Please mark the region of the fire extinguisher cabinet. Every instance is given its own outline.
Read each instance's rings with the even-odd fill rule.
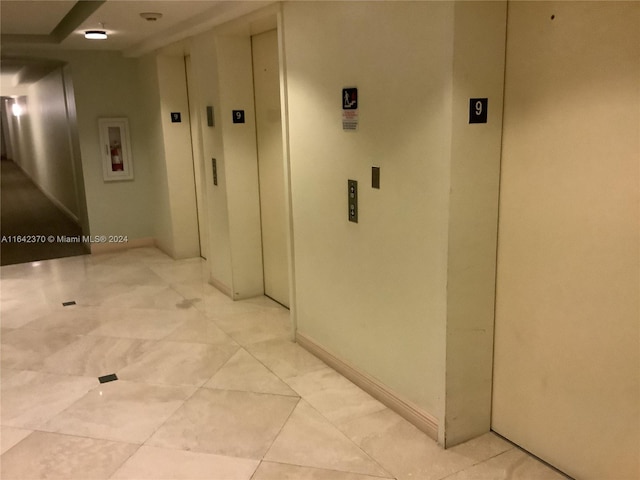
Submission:
[[[128,118],[101,118],[99,121],[99,128],[104,181],[133,180],[133,165],[131,151],[128,122]]]

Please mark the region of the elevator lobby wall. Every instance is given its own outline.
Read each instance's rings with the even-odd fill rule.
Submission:
[[[494,281],[506,8],[503,2],[370,2],[293,2],[284,4],[284,30],[287,73],[298,336],[379,383],[425,418],[428,432],[447,447],[490,430],[490,407]],[[359,126],[356,132],[341,129],[341,92],[344,87],[358,87]],[[488,124],[469,125],[469,97],[489,97]],[[358,180],[359,222],[347,222],[347,179]],[[371,166],[380,166],[380,189],[371,187]]]

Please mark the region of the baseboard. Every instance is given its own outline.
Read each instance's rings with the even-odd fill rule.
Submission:
[[[155,247],[156,243],[154,237],[144,237],[146,238],[141,238],[129,240],[126,242],[91,243],[90,248],[91,250],[91,254],[99,254],[122,251],[135,248],[150,247]]]
[[[438,422],[434,417],[411,402],[401,398],[398,394],[376,379],[336,356],[310,338],[298,332],[295,337],[298,344],[320,359],[389,408],[397,413],[437,442],[438,438]]]
[[[224,294],[230,298],[233,298],[232,293],[232,289],[222,282],[212,277],[211,277],[209,281],[209,283]]]

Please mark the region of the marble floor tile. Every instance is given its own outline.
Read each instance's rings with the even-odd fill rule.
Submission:
[[[99,384],[95,378],[60,375],[29,371],[16,371],[4,369],[2,373],[2,382],[0,386],[1,396],[1,425],[34,429],[39,427],[71,405]]]
[[[325,367],[305,374],[287,379],[287,383],[303,398],[331,422],[338,425],[369,414],[385,409],[385,406],[331,368]]]
[[[372,476],[340,471],[313,468],[279,463],[267,462],[266,461],[261,463],[255,474],[251,480],[391,480],[392,477],[388,477]]]
[[[45,359],[41,370],[53,373],[98,377],[108,374],[120,372],[124,368],[140,359],[144,354],[152,349],[158,342],[138,339],[92,336],[81,336],[75,341]]]
[[[157,384],[172,385],[186,385],[201,386],[215,374],[221,366],[227,362],[239,347],[232,345],[213,345],[198,343],[193,343],[162,341],[157,343],[138,359],[118,372],[119,379]]]
[[[184,479],[255,480],[560,480],[566,477],[491,432],[447,451],[291,340],[290,311],[265,296],[234,301],[208,283],[209,273],[204,259],[174,260],[153,247],[0,267],[0,335],[2,368],[0,372],[0,415],[1,478],[21,479],[52,478]],[[96,377],[116,372],[120,380],[101,384]],[[73,300],[78,304],[64,308],[61,302]]]
[[[164,339],[168,340],[196,343],[238,345],[234,340],[216,325],[214,321],[203,316],[200,316],[186,321],[182,324],[168,336]]]
[[[257,460],[229,457],[212,454],[143,446],[110,478],[120,480],[250,480],[259,463]]]
[[[341,426],[346,435],[370,455],[378,460],[383,467],[399,480],[419,479],[424,480],[438,480],[513,448],[509,443],[492,434],[481,437],[469,445],[463,444],[456,447],[444,450],[433,440],[414,426],[390,410],[386,409],[355,420]]]
[[[108,479],[119,466],[137,450],[137,445],[41,432],[35,432],[6,453],[2,455],[1,470],[1,475],[4,480],[15,480],[56,479],[67,480]]]
[[[0,273],[0,278],[4,284],[9,285],[13,282],[20,282],[24,284],[30,282],[33,286],[33,280],[37,281],[42,275],[42,269],[38,267],[42,262],[30,262],[32,263],[27,263],[2,266]],[[4,298],[4,294],[0,295]]]
[[[0,300],[4,302],[3,310],[12,305],[11,301],[25,305],[32,304],[34,299],[46,302],[46,296],[33,287],[39,287],[42,281],[37,277],[25,275],[21,277],[13,278],[7,276],[3,266],[0,272],[0,280],[1,284],[0,293]]]
[[[211,302],[212,305],[217,303],[221,304],[234,303],[230,298],[210,284],[205,281],[198,280],[180,281],[173,279],[169,282],[169,285],[186,298],[196,298],[200,300],[200,302],[196,304],[200,308],[202,306],[205,299]]]
[[[83,335],[97,328],[104,320],[101,307],[81,306],[75,305],[56,310],[48,314],[42,316],[24,325],[24,328],[35,330],[50,330],[54,329],[59,332],[63,332],[78,335]]]
[[[569,480],[569,477],[566,476],[546,465],[525,452],[517,448],[514,448],[510,450],[486,461],[447,477],[447,480]]]
[[[0,429],[0,454],[2,454],[17,444],[33,432],[33,430],[24,429],[6,426],[2,426]]]
[[[283,308],[279,310],[275,309],[265,309],[257,311],[224,315],[215,318],[214,320],[219,327],[232,337],[235,341],[244,346],[253,343],[276,339],[291,339],[291,328],[292,330],[289,311]]]
[[[88,333],[90,335],[159,340],[168,336],[186,321],[201,318],[201,314],[195,309],[181,310],[158,310],[143,308],[103,308],[103,315],[104,320],[99,327]]]
[[[200,258],[194,258],[190,259],[180,260],[169,263],[163,263],[151,264],[147,267],[167,283],[176,283],[193,281],[206,282],[208,275],[206,262]]]
[[[208,388],[227,390],[235,390],[293,396],[299,396],[292,389],[252,356],[245,349],[240,349],[234,355],[204,386]]]
[[[49,284],[43,285],[42,290],[46,296],[49,303],[57,305],[67,301],[76,301],[77,305],[84,306],[99,306],[103,304],[109,304],[113,299],[122,295],[126,295],[132,290],[132,286],[116,282],[105,282],[93,279],[81,278],[73,276],[67,279]]]
[[[146,385],[119,380],[103,384],[91,391],[68,408],[41,427],[44,431],[141,444],[185,402],[194,392],[194,388],[166,386]]]
[[[150,247],[140,247],[121,251],[87,256],[87,263],[96,264],[123,265],[129,265],[133,263],[140,263],[145,265],[159,263],[173,263],[174,261],[171,257],[156,248]]]
[[[2,345],[1,360],[2,368],[39,370],[43,365],[45,358],[77,340],[78,336],[64,332],[53,330],[48,331],[32,330],[21,328],[12,331],[3,336],[0,341]]]
[[[33,296],[30,292],[25,292],[21,298],[5,299],[2,300],[2,313],[0,317],[0,323],[3,327],[14,328],[18,328],[36,319],[49,314],[56,310],[56,306],[49,304],[46,300]],[[5,288],[3,280],[1,290]],[[34,289],[32,284],[31,289]]]
[[[326,368],[326,364],[291,340],[285,339],[277,339],[268,341],[250,344],[245,347],[251,354],[282,379],[286,381],[289,378],[302,375],[309,372]]]
[[[231,391],[201,389],[191,398],[152,436],[147,445],[209,453],[237,457],[261,459],[269,447],[298,402],[298,398],[283,396]]]
[[[285,308],[266,297],[256,297],[256,298],[235,301],[226,296],[214,295],[208,295],[203,297],[203,301],[196,306],[209,317],[215,319],[222,315],[266,311],[279,311]],[[259,298],[262,300],[256,300]]]
[[[376,476],[389,476],[387,472],[375,461],[344,435],[333,425],[302,399],[263,459],[269,461],[283,463]]]
[[[128,288],[126,292],[110,295],[98,304],[106,306],[115,306],[119,308],[136,308],[159,309],[173,310],[183,308],[185,298],[169,286],[161,285],[140,285],[124,286]]]

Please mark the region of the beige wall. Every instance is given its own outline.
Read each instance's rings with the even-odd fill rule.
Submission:
[[[284,28],[287,74],[298,331],[375,378],[442,421],[443,412],[446,302],[447,238],[451,112],[450,101],[454,4],[440,3],[347,2],[343,3],[293,2],[284,5]],[[342,87],[358,86],[360,121],[358,132],[342,132],[341,103]],[[347,221],[347,179],[359,180],[359,224]],[[369,185],[372,165],[381,166],[381,190],[375,190]]]
[[[33,156],[22,158],[20,165],[45,194],[50,198],[72,218],[78,222],[79,216],[79,210],[75,187],[71,148],[70,128],[66,110],[62,68],[58,68],[36,83],[30,86],[28,93],[28,107],[26,119],[30,120],[31,126],[30,132],[33,145]],[[22,128],[22,132],[29,131]]]
[[[284,22],[287,79],[298,331],[383,384],[438,420],[440,443],[450,446],[490,430],[493,312],[506,6],[503,2],[331,3],[285,3]],[[358,132],[342,132],[340,101],[342,87],[358,86],[360,123]],[[489,97],[491,106],[488,125],[468,125],[469,97]],[[359,224],[347,222],[347,179],[359,180]],[[372,165],[381,166],[381,190],[370,188]]]
[[[639,168],[640,160],[640,4],[607,2],[514,2],[509,5],[509,14],[497,298],[493,424],[495,430],[576,478],[591,479],[628,479],[640,477],[640,274]]]
[[[69,64],[75,91],[79,134],[91,235],[127,235],[130,239],[147,238],[153,235],[152,220],[153,216],[148,213],[154,209],[151,192],[150,173],[152,169],[152,161],[148,155],[147,142],[139,92],[144,90],[139,80],[136,59],[126,59],[116,53],[78,52],[66,52],[63,57]],[[103,181],[97,122],[100,117],[127,117],[129,121],[133,159],[134,181],[107,182]]]

